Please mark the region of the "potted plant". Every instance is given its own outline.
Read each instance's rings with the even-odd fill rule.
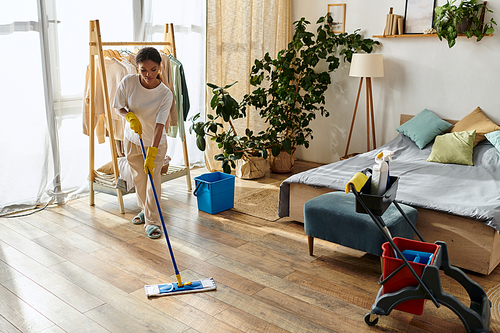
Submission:
[[[329,113],[325,108],[325,93],[331,82],[330,73],[338,68],[341,60],[350,62],[353,54],[359,51],[370,53],[379,42],[369,39],[364,39],[357,30],[350,34],[346,33],[335,34],[330,30],[334,19],[328,14],[317,21],[318,27],[316,33],[307,31],[307,27],[310,23],[303,18],[298,21],[294,22],[294,34],[292,40],[285,49],[281,50],[273,60],[267,52],[262,60],[255,60],[251,73],[250,82],[256,89],[244,96],[243,105],[257,108],[260,115],[269,126],[260,138],[264,142],[263,146],[270,149],[271,168],[272,172],[290,172],[293,165],[294,153],[297,146],[309,147],[309,140],[313,138],[313,132],[310,126],[311,121],[315,119],[317,114],[328,117]],[[326,62],[327,70],[318,70],[320,62]]]
[[[206,148],[206,138],[208,137],[217,143],[222,152],[214,156],[214,159],[222,162],[222,168],[225,173],[231,173],[231,169],[235,169],[236,176],[247,179],[258,178],[263,177],[268,169],[267,159],[267,149],[259,135],[255,135],[253,131],[246,129],[245,135],[238,135],[233,124],[233,120],[246,117],[246,109],[232,97],[227,90],[236,83],[222,87],[209,83],[207,85],[212,88],[213,96],[210,103],[211,107],[215,112],[215,115],[207,114],[207,121],[199,121],[200,114],[195,115],[192,119],[193,124],[190,129],[191,134],[194,131],[196,135],[196,143],[198,148],[203,152]]]
[[[456,39],[459,34],[463,34],[468,38],[475,36],[479,42],[485,35],[494,33],[493,25],[497,23],[491,18],[489,22],[484,22],[484,16],[486,11],[491,13],[493,12],[487,8],[485,3],[478,4],[476,0],[461,1],[459,5],[455,5],[456,0],[448,0],[446,4],[435,7],[435,15],[434,26],[440,40],[445,39],[447,40],[449,48],[453,47],[456,43]]]

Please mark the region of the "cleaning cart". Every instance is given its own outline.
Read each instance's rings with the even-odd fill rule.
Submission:
[[[378,196],[370,194],[370,180],[366,182],[358,192],[352,179],[348,184],[356,199],[356,212],[370,215],[374,222],[388,241],[382,245],[382,275],[379,282],[382,286],[379,290],[370,312],[365,315],[364,320],[368,325],[373,326],[377,324],[380,316],[387,316],[395,309],[418,315],[422,314],[425,302],[430,299],[438,309],[442,304],[452,310],[461,320],[467,332],[478,333],[489,332],[491,303],[482,287],[471,279],[462,270],[450,265],[446,243],[441,241],[426,243],[418,231],[412,224],[399,205],[395,200],[399,178],[390,176],[390,187],[384,195]],[[421,241],[411,240],[397,237],[393,239],[382,218],[383,213],[393,203],[414,230]],[[460,302],[455,296],[443,291],[439,274],[440,270],[461,284],[468,294],[471,302],[469,308]]]

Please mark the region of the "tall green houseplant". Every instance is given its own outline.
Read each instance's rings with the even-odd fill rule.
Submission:
[[[248,159],[252,156],[268,157],[268,152],[277,157],[283,149],[291,155],[293,147],[303,145],[307,148],[312,137],[312,129],[308,126],[318,113],[327,117],[329,113],[325,108],[325,93],[331,81],[330,74],[340,66],[341,61],[351,61],[353,54],[361,51],[370,53],[379,42],[362,38],[358,30],[351,34],[346,33],[336,34],[329,29],[333,23],[332,17],[328,14],[317,21],[318,27],[316,33],[307,31],[307,27],[310,23],[303,18],[295,22],[293,39],[284,50],[280,51],[274,60],[267,52],[262,60],[256,60],[250,75],[250,84],[256,88],[249,94],[245,95],[241,103],[234,100],[227,91],[232,85],[222,87],[212,84],[207,85],[212,88],[213,96],[210,104],[216,115],[207,115],[206,121],[199,121],[199,114],[192,119],[193,123],[191,130],[195,132],[197,137],[197,145],[200,150],[205,150],[207,138],[217,143],[222,152],[214,156],[215,160],[220,161],[224,172],[229,173],[236,167],[236,160]],[[232,120],[245,117],[248,106],[257,108],[261,117],[267,122],[269,128],[257,134],[247,128],[243,133],[237,133],[232,125]],[[320,62],[326,63],[327,70],[318,70]]]
[[[315,33],[308,31],[307,27],[310,23],[303,18],[298,21],[294,22],[294,34],[292,40],[285,49],[280,51],[273,60],[267,52],[262,60],[255,60],[250,77],[250,82],[256,89],[244,97],[243,104],[257,109],[262,117],[269,126],[262,137],[266,144],[271,150],[273,156],[278,156],[283,149],[290,154],[293,148],[302,145],[308,148],[313,132],[310,126],[311,121],[315,119],[317,114],[328,117],[329,113],[325,107],[325,93],[331,82],[330,74],[339,67],[341,61],[350,62],[354,53],[359,52],[372,53],[373,47],[380,43],[371,39],[364,39],[357,29],[352,33],[345,33],[335,34],[330,30],[334,19],[328,14],[317,21],[318,27]],[[326,63],[327,70],[319,70],[321,62]]]

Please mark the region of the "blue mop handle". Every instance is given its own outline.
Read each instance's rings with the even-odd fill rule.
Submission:
[[[160,218],[165,237],[168,247],[174,268],[175,273],[177,277],[178,281],[180,281],[180,274],[177,267],[175,259],[166,228],[163,217],[160,204],[157,196],[153,180],[153,178],[150,172],[148,170],[149,179],[151,183],[152,188],[156,204]],[[140,138],[140,142],[144,160],[146,159],[146,154],[142,139],[143,138]],[[179,286],[182,286],[182,282],[180,283],[181,285]]]

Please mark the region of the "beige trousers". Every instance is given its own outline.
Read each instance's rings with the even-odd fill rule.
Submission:
[[[124,138],[124,148],[126,157],[129,164],[134,182],[138,205],[145,215],[145,228],[150,225],[157,225],[161,228],[161,222],[151,185],[149,181],[149,177],[144,171],[144,160],[141,148],[140,146],[130,142],[128,139]],[[167,150],[167,142],[159,145],[157,155],[155,159],[155,166],[153,173],[154,184],[159,202],[161,202],[161,170]],[[146,154],[148,147],[145,147]]]

